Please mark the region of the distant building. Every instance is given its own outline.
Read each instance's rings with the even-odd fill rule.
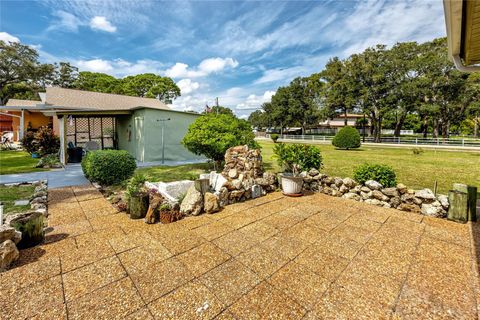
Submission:
[[[335,134],[337,131],[345,126],[345,114],[341,114],[321,122],[317,126],[313,126],[307,130],[307,133],[312,134]],[[361,131],[363,128],[362,122],[364,118],[364,114],[354,114],[350,113],[346,115],[347,121],[347,126],[355,127]],[[367,135],[370,131],[370,121],[366,118],[365,130]]]

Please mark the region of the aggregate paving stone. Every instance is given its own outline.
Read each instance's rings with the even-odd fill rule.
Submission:
[[[133,284],[129,278],[124,278],[114,282],[80,298],[67,303],[69,319],[122,319],[129,314],[134,312],[143,307],[144,305]]]
[[[127,275],[120,262],[117,257],[114,256],[97,261],[91,264],[64,274],[63,275],[63,282],[66,301],[71,301],[119,279],[126,277]]]
[[[196,234],[206,239],[207,240],[211,241],[224,235],[234,230],[235,229],[231,226],[223,222],[215,221],[215,222],[199,227],[193,230]]]
[[[327,289],[331,281],[321,277],[306,267],[298,263],[292,261],[283,267],[274,274],[267,281],[275,287],[281,290],[305,308],[309,310],[316,304],[322,295]]]
[[[212,319],[222,311],[222,304],[209,290],[198,281],[193,281],[183,286],[163,297],[155,301],[148,305],[150,310],[156,319]]]
[[[288,258],[278,252],[270,250],[260,245],[257,245],[246,251],[238,256],[237,260],[249,268],[257,274],[262,280],[268,277],[285,265],[289,260]]]
[[[0,319],[68,319],[111,319],[192,319],[457,319],[477,319],[479,300],[477,258],[480,254],[480,228],[478,223],[457,224],[453,222],[331,197],[319,193],[291,199],[278,192],[260,198],[229,206],[217,214],[189,217],[175,223],[146,225],[142,220],[131,220],[126,213],[114,213],[111,206],[93,186],[49,190],[50,222],[45,242],[35,247],[20,251],[20,257],[9,271],[0,273]]]
[[[243,252],[247,250],[258,243],[255,239],[248,235],[237,230],[235,230],[212,241],[218,247],[228,254],[232,256],[236,256]]]
[[[260,281],[257,275],[253,272],[234,259],[232,259],[211,270],[199,278],[199,281],[204,285],[226,306],[233,304],[237,300],[256,286]]]
[[[239,319],[286,319],[290,320],[301,319],[306,313],[306,309],[301,306],[285,294],[271,285],[265,282],[263,282],[241,298],[233,305],[228,309],[233,315]]]
[[[176,257],[196,276],[199,276],[228,260],[230,256],[214,245],[210,243],[206,243],[181,254]]]

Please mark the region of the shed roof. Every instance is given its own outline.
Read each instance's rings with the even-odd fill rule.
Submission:
[[[34,107],[38,104],[42,104],[42,102],[41,101],[29,100],[13,99],[9,99],[6,104],[6,106],[33,107]]]
[[[158,99],[128,96],[124,95],[103,93],[55,87],[48,87],[46,90],[46,104],[71,108],[110,110],[131,110],[140,107],[145,107],[157,109],[169,110],[169,107]]]

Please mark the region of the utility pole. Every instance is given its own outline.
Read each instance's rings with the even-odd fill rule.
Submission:
[[[217,109],[216,108],[216,113],[218,116],[219,110],[219,99],[220,98],[216,97],[215,101]]]

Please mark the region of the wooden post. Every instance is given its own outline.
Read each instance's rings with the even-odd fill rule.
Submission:
[[[466,193],[468,198],[468,221],[476,221],[476,213],[477,191],[477,187],[464,184],[455,183],[453,186],[453,189],[462,192]]]
[[[131,219],[140,219],[145,217],[148,210],[149,204],[149,198],[148,194],[140,193],[138,193],[138,194],[130,196],[129,202],[128,204],[130,216]]]
[[[468,194],[457,190],[450,190],[448,194],[449,204],[449,208],[447,218],[454,221],[465,223],[469,220],[468,201]]]

